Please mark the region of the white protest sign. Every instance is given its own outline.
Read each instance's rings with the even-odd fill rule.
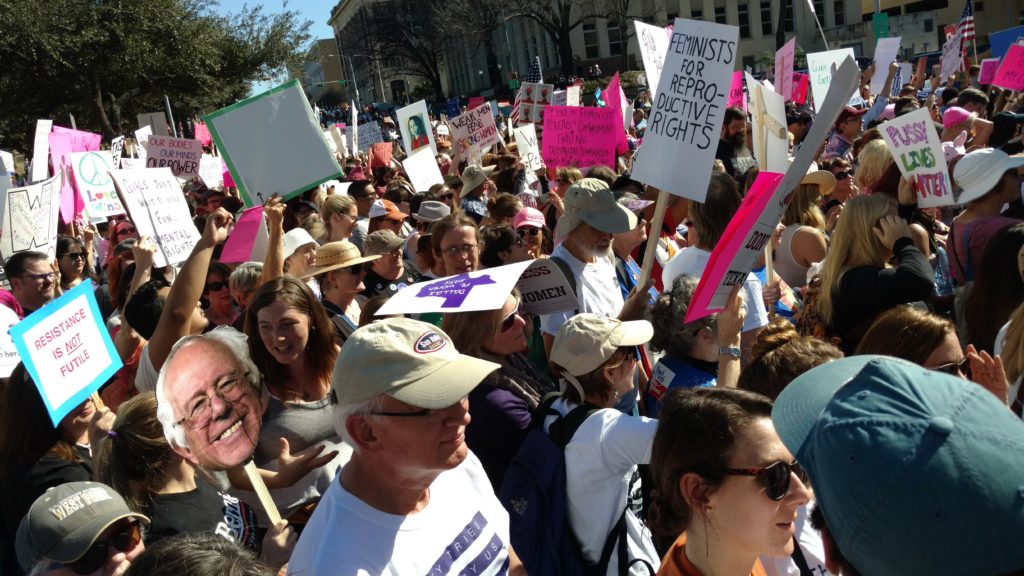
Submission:
[[[185,179],[198,176],[200,160],[202,156],[202,146],[200,140],[177,138],[166,136],[151,135],[148,140],[146,167],[151,168],[169,167],[174,175]]]
[[[463,154],[471,155],[473,150],[480,152],[499,142],[500,138],[489,106],[485,103],[449,121],[452,132],[453,145],[458,145]]]
[[[358,154],[359,148],[358,132],[359,128],[358,121],[357,109],[353,100],[350,106],[350,118],[348,123],[349,129],[348,147],[353,155]]]
[[[223,188],[223,177],[222,166],[220,158],[207,154],[203,154],[200,160],[199,177],[203,184],[208,188],[212,189]]]
[[[203,117],[246,206],[262,204],[275,193],[287,200],[327,180],[342,177],[342,171],[324,139],[320,126],[298,81],[294,80]]]
[[[32,182],[39,182],[47,179],[49,172],[48,168],[49,164],[49,134],[52,130],[53,120],[37,120],[34,142],[32,168],[29,180]]]
[[[154,262],[157,267],[180,263],[186,260],[200,237],[200,233],[192,221],[188,206],[179,183],[168,167],[130,170],[115,170],[111,172],[124,203],[140,235],[150,237],[157,243],[158,249],[154,255]]]
[[[145,161],[135,158],[121,158],[121,168],[126,170],[131,169],[138,169],[145,168]]]
[[[336,139],[335,134],[336,128],[332,128],[329,130],[323,131],[324,139],[332,153],[336,155],[338,154],[340,146],[339,147],[340,133],[338,133],[338,137]]]
[[[0,378],[7,378],[21,360],[20,355],[9,333],[10,328],[21,321],[13,310],[5,306],[0,305]]]
[[[775,80],[773,89],[782,96],[784,102],[792,99],[793,77],[794,60],[795,56],[796,38],[793,37],[781,48],[776,52],[775,65]]]
[[[953,189],[940,139],[928,109],[922,108],[879,125],[879,130],[903,176],[913,176],[915,180],[918,202],[920,209],[954,204]]]
[[[652,90],[658,88],[669,46],[669,36],[664,28],[647,24],[639,21],[634,21],[637,37],[648,85]]]
[[[423,146],[420,150],[407,157],[402,163],[411,183],[416,191],[425,191],[435,184],[443,184],[444,180],[436,161],[432,151]]]
[[[961,65],[962,54],[961,50],[962,42],[962,28],[958,27],[953,35],[947,40],[942,49],[940,76],[940,81],[944,82],[951,76],[955,74]]]
[[[120,169],[120,163],[124,146],[125,140],[124,136],[115,137],[111,142],[111,164],[114,169]]]
[[[125,210],[117,194],[109,172],[113,169],[110,157],[106,152],[72,152],[70,156],[73,176],[79,192],[91,219],[104,220],[108,217],[124,214]]]
[[[543,258],[531,262],[528,268],[522,272],[516,285],[522,296],[521,307],[524,312],[536,315],[546,315],[577,309],[579,305],[571,283],[565,276],[560,267],[549,259]]]
[[[574,86],[566,87],[566,106],[573,106],[577,107],[581,106],[581,86]]]
[[[153,134],[151,127],[147,125],[134,132],[135,137],[138,144],[137,149],[138,158],[144,166],[147,159],[147,153],[149,137]]]
[[[541,154],[539,147],[534,124],[526,124],[514,129],[514,136],[520,158],[529,171],[535,171],[540,169],[543,165]]]
[[[748,107],[753,119],[752,123],[754,154],[760,168],[765,171],[784,173],[788,168],[788,139],[784,96],[757,82],[750,74],[745,72],[748,91]]]
[[[140,129],[149,126],[152,134],[160,136],[169,136],[170,133],[168,129],[166,117],[163,112],[155,112],[151,113],[137,114],[138,125]]]
[[[833,77],[832,72],[833,66],[839,66],[847,57],[854,58],[854,52],[851,47],[823,52],[806,54],[812,95],[816,111],[820,108],[828,91]]]
[[[397,110],[397,118],[405,150],[410,156],[415,152],[427,146],[431,148],[432,154],[436,155],[436,145],[425,101],[421,100]]]
[[[13,154],[7,151],[0,151],[0,164],[2,164],[2,172],[8,179],[15,174],[15,164]],[[10,184],[9,180],[6,184]]]
[[[634,163],[632,178],[674,194],[704,201],[723,122],[738,48],[739,28],[715,23],[677,18],[669,46],[668,53],[645,132],[642,152]]]
[[[568,105],[567,94],[565,90],[556,90],[553,94],[553,100],[552,98],[553,105],[560,106],[564,106]]]
[[[368,151],[372,146],[372,144],[384,141],[379,126],[376,121],[371,121],[358,126],[358,149]]]
[[[40,393],[53,424],[57,426],[64,417],[100,388],[123,364],[112,342],[96,302],[92,282],[83,282],[10,328],[11,337]]]
[[[61,172],[51,178],[24,187],[8,189],[3,200],[3,222],[0,231],[0,255],[5,259],[16,253],[31,250],[45,253],[51,259],[55,258],[58,229],[59,199],[65,175]]]
[[[874,72],[871,79],[871,85],[870,90],[873,95],[879,94],[884,86],[885,81],[888,74],[889,65],[895,60],[899,52],[901,41],[901,37],[894,37],[890,38],[878,38],[874,55]],[[905,78],[903,82],[909,82],[909,78]]]

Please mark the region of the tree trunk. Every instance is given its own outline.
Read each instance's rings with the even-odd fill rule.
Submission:
[[[561,74],[567,79],[571,77],[574,73],[573,66],[573,57],[571,41],[570,30],[563,29],[557,41],[559,55],[560,59],[560,66]]]
[[[94,93],[93,105],[101,126],[102,131],[108,140],[117,136],[111,124],[105,108],[103,92],[98,80],[94,79],[93,83]]]

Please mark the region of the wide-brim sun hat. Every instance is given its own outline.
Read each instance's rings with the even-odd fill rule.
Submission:
[[[634,229],[638,223],[636,214],[618,203],[608,185],[602,180],[594,178],[584,178],[572,184],[566,191],[563,200],[565,212],[556,225],[555,234],[556,238],[564,238],[582,222],[606,234],[620,234]]]
[[[953,178],[955,182],[962,190],[956,200],[957,204],[964,205],[980,198],[991,192],[1006,172],[1024,166],[1024,157],[1012,157],[1000,150],[992,148],[986,148],[968,153],[959,159],[954,169]]]
[[[325,243],[317,249],[314,267],[300,278],[305,279],[339,269],[379,259],[380,255],[362,256],[358,248],[347,240]]]
[[[474,165],[470,165],[463,172],[461,178],[463,182],[463,186],[460,192],[460,198],[464,197],[477,188],[487,180],[495,170],[496,166],[481,167]]]
[[[837,183],[835,176],[831,171],[825,170],[816,170],[806,174],[802,179],[800,185],[814,185],[818,186],[821,196],[828,196],[834,189]]]

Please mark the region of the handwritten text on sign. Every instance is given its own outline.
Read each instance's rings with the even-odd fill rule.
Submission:
[[[63,180],[63,171],[46,180],[20,188],[12,188],[7,190],[3,205],[3,219],[0,231],[0,255],[7,258],[18,252],[30,250],[44,252],[51,260],[55,256],[58,225],[59,196]]]
[[[514,129],[514,136],[519,154],[520,158],[530,171],[536,171],[542,167],[542,163],[541,156],[538,145],[535,126],[532,124],[528,124]]]
[[[951,205],[954,201],[947,164],[941,146],[941,141],[927,109],[923,108],[894,119],[880,126],[880,131],[903,176],[914,176],[918,195],[918,205],[922,208]]]
[[[1017,44],[1010,46],[992,82],[993,85],[1013,90],[1024,90],[1024,46]]]
[[[499,137],[490,106],[486,103],[450,120],[449,123],[453,132],[452,136],[459,149],[466,154],[471,150],[481,151],[499,142]]]
[[[202,154],[202,143],[198,140],[177,138],[165,136],[150,135],[148,142],[148,155],[145,165],[149,168],[169,167],[174,175],[184,178],[190,178],[199,175],[200,161]]]
[[[199,238],[199,233],[192,221],[187,204],[178,182],[167,167],[136,170],[116,170],[111,172],[127,208],[140,234],[154,238],[159,248],[154,257],[155,264],[159,267],[182,262],[187,259]]]
[[[704,200],[731,86],[739,33],[738,27],[694,20],[676,19],[663,72],[658,87],[644,137],[643,151],[636,160],[632,177],[666,191],[700,201]]]
[[[84,282],[51,302],[10,329],[12,339],[43,399],[54,425],[94,392],[121,367],[122,363],[104,326],[90,282]]]
[[[617,109],[586,107],[569,107],[547,106],[542,143],[542,155],[546,165],[554,167],[570,166],[587,167],[602,165],[611,167],[615,165],[615,153],[617,137],[622,130],[621,112]]]

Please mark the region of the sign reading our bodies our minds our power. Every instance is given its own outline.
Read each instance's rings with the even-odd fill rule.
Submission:
[[[677,18],[669,43],[668,52],[645,132],[643,145],[634,165],[633,178],[674,194],[701,201],[705,198],[726,108],[737,54],[739,28],[715,23]]]

